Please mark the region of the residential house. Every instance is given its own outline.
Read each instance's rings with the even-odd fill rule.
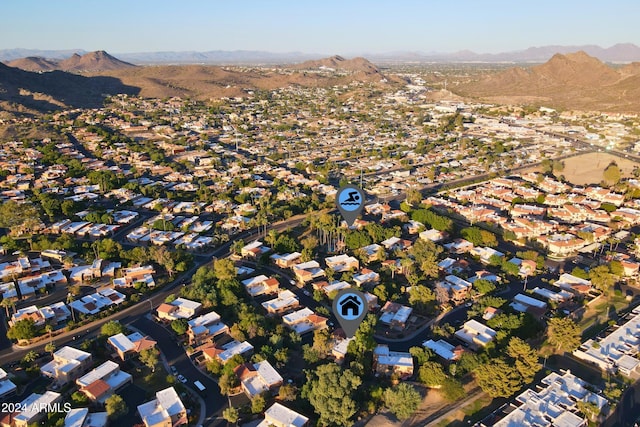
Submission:
[[[65,346],[55,352],[53,356],[53,360],[44,365],[40,368],[43,375],[54,379],[59,384],[65,384],[74,380],[86,372],[92,364],[92,356],[90,353],[67,346]]]
[[[332,269],[337,273],[339,273],[351,270],[357,270],[359,267],[359,261],[354,257],[343,254],[339,255],[333,256],[325,258],[325,262],[328,268]]]
[[[64,427],[107,427],[108,421],[108,416],[107,412],[103,412],[89,413],[89,408],[76,408],[70,410],[66,415],[64,421]]]
[[[464,353],[464,349],[461,345],[455,346],[446,341],[442,339],[435,341],[430,339],[423,343],[424,347],[432,351],[445,360],[449,362],[452,362],[460,359],[461,355]]]
[[[261,275],[244,280],[240,283],[242,283],[250,296],[255,297],[260,295],[277,293],[279,289],[279,281],[275,278],[269,278],[264,275]]]
[[[127,335],[120,333],[112,336],[107,339],[107,343],[115,350],[122,361],[128,360],[138,354],[143,350],[155,347],[157,343],[148,336],[144,336],[138,332]]]
[[[0,400],[1,400],[8,396],[13,394],[17,388],[15,384],[9,379],[7,374],[4,369],[0,368]]]
[[[590,292],[592,288],[592,284],[590,280],[580,278],[568,273],[563,273],[559,278],[554,284],[556,286],[560,288],[571,292],[578,295],[584,295]]]
[[[358,249],[358,251],[362,253],[365,259],[369,262],[377,261],[380,260],[381,254],[384,250],[382,246],[374,243]]]
[[[515,310],[519,312],[527,312],[537,317],[542,317],[547,310],[547,304],[544,302],[524,294],[520,293],[514,296],[512,301],[509,305]]]
[[[475,320],[470,320],[465,322],[461,329],[455,332],[456,337],[466,343],[475,348],[480,347],[484,347],[495,339],[497,332],[491,328]]]
[[[371,286],[377,285],[380,281],[380,275],[376,272],[366,268],[363,268],[359,273],[354,275],[353,278],[354,283],[359,287],[366,286],[364,285]]]
[[[293,253],[289,253],[280,255],[281,254],[274,254],[270,256],[270,259],[279,267],[284,269],[293,267],[294,265],[298,263],[302,253],[296,252]]]
[[[590,339],[583,343],[573,354],[576,357],[594,364],[604,371],[615,373],[619,372],[626,376],[637,375],[640,371],[640,360],[636,357],[640,351],[640,337],[638,333],[640,329],[640,308],[636,307],[627,317],[627,321],[619,326],[617,325],[612,333],[603,338]]]
[[[106,288],[93,294],[84,296],[78,300],[74,300],[69,304],[72,309],[80,314],[89,315],[93,315],[97,314],[101,311],[115,305],[119,305],[125,302],[125,295],[110,288]]]
[[[419,233],[419,238],[423,240],[428,240],[433,242],[438,243],[445,240],[449,237],[448,233],[443,231],[432,229],[428,229],[430,230],[425,230]]]
[[[235,368],[234,371],[240,381],[243,390],[247,396],[251,399],[267,391],[275,391],[283,382],[283,378],[267,360],[252,364],[246,363]]]
[[[266,309],[268,313],[273,314],[278,314],[283,313],[298,306],[299,304],[299,300],[293,292],[289,290],[279,291],[277,298],[266,301],[261,304]]]
[[[447,249],[450,253],[459,254],[463,254],[469,252],[474,246],[472,243],[464,239],[458,238],[452,242],[444,245],[445,249]]]
[[[86,395],[92,401],[102,403],[109,397],[115,393],[116,391],[133,382],[132,375],[120,370],[120,366],[114,362],[109,360],[76,380],[76,384],[80,387],[80,391]]]
[[[591,390],[596,390],[594,386],[577,377],[568,370],[560,373],[553,372],[542,379],[540,384],[534,388],[529,388],[516,397],[514,402],[502,407],[499,413],[492,417],[490,423],[480,423],[482,427],[517,427],[552,426],[581,427],[589,425],[585,414],[581,413],[578,403],[588,403],[594,405],[595,412],[600,414],[604,412],[608,404],[607,398]]]
[[[573,253],[583,247],[587,243],[583,240],[569,233],[565,234],[556,234],[539,236],[536,240],[540,243],[552,253],[558,255],[568,255]]]
[[[413,375],[414,368],[412,355],[410,353],[390,351],[388,345],[379,345],[374,349],[373,356],[373,366],[376,373],[389,376],[396,375],[402,379],[407,379]]]
[[[253,351],[254,347],[249,342],[245,341],[241,342],[234,340],[222,345],[212,345],[202,349],[205,360],[217,360],[223,364],[226,364],[234,355],[247,355]]]
[[[37,424],[50,412],[46,408],[53,408],[55,404],[62,404],[62,395],[59,393],[51,391],[47,391],[42,394],[32,393],[20,403],[19,407],[25,409],[13,417],[13,425],[16,427],[26,427],[33,424]]]
[[[486,247],[475,247],[469,251],[471,255],[479,257],[481,262],[484,264],[488,264],[492,262],[492,257],[497,257],[501,259],[504,258],[504,253],[503,253],[492,248]]]
[[[168,303],[162,303],[157,309],[157,316],[161,319],[170,321],[182,318],[186,319],[190,319],[199,313],[202,308],[202,304],[198,302],[179,297]]]
[[[389,301],[382,307],[381,311],[380,322],[388,325],[392,328],[400,330],[405,329],[413,310],[413,308]]]
[[[264,246],[262,242],[257,240],[253,242],[244,246],[241,250],[241,256],[246,258],[250,258],[259,259],[262,255],[266,254],[271,251],[271,248]]]
[[[255,427],[302,427],[306,426],[309,420],[308,418],[276,402],[269,408],[264,413],[265,418]]]
[[[185,407],[174,388],[170,387],[156,393],[156,399],[138,406],[137,408],[145,427],[176,427],[188,424],[187,412]]]
[[[221,316],[213,311],[193,319],[188,322],[188,326],[187,333],[190,345],[200,345],[211,340],[216,336],[229,331],[229,329],[227,325],[221,322]]]
[[[326,328],[327,318],[316,314],[309,308],[303,308],[282,317],[284,325],[301,335],[308,332],[318,329]]]
[[[314,260],[294,265],[293,267],[293,271],[297,279],[302,283],[307,283],[315,279],[326,276],[325,272],[317,261]]]

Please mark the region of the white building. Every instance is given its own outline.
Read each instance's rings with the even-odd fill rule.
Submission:
[[[276,403],[265,411],[265,419],[255,427],[302,427],[306,426],[309,420],[308,418],[278,403]]]
[[[156,392],[156,399],[138,406],[137,408],[141,418],[146,427],[176,427],[186,425],[188,421],[187,417],[187,413],[184,405],[173,387]]]

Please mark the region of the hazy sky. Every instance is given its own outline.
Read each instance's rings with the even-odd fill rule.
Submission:
[[[640,0],[535,0],[531,1],[463,0],[399,0],[391,1],[369,0],[173,0],[8,0],[3,2],[0,18],[0,49],[14,48],[107,50],[112,53],[158,51],[261,50],[276,52],[300,51],[310,53],[342,54],[371,53],[398,51],[449,52],[467,49],[480,53],[492,53],[552,44],[563,45],[597,44],[606,47],[618,43],[629,42],[640,45]]]

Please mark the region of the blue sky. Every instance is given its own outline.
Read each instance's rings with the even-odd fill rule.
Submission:
[[[480,53],[490,53],[523,49],[531,46],[596,44],[605,47],[618,43],[629,42],[640,45],[640,0],[591,1],[561,0],[506,1],[484,0],[401,0],[391,1],[369,0],[207,0],[168,1],[162,0],[59,0],[9,0],[3,3],[0,19],[0,48],[63,49],[107,50],[112,53],[158,51],[259,50],[275,52],[301,52],[345,55],[399,51],[450,52],[467,49]]]

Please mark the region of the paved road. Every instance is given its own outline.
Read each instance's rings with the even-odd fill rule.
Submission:
[[[174,334],[170,333],[163,327],[144,316],[141,316],[131,323],[135,328],[148,335],[158,342],[158,346],[160,350],[165,357],[170,366],[175,366],[178,372],[184,376],[187,380],[187,385],[196,390],[197,388],[193,385],[194,381],[199,381],[206,387],[206,395],[203,397],[206,405],[206,417],[203,425],[208,426],[227,426],[226,422],[222,418],[222,412],[228,405],[228,400],[220,393],[220,389],[216,382],[212,380],[209,376],[205,375],[192,364],[185,352],[184,348],[177,344],[174,338]]]

